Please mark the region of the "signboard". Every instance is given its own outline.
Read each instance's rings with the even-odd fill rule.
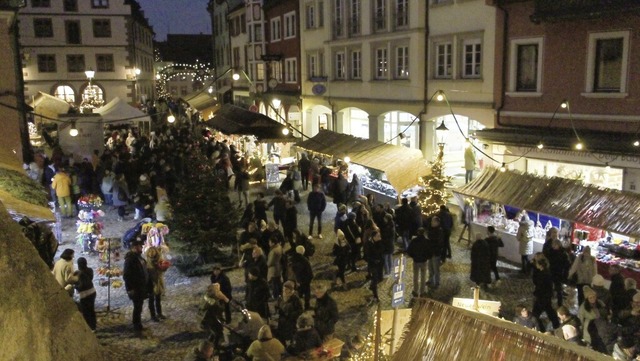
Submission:
[[[474,308],[474,299],[457,298],[453,298],[452,306],[478,312],[496,317],[498,317],[501,305],[501,302],[496,301],[478,300],[478,308],[476,311]]]
[[[267,186],[275,184],[277,186],[279,186],[280,182],[280,174],[278,164],[272,163],[268,164],[265,164],[265,170]]]
[[[397,307],[403,304],[404,304],[404,295],[405,285],[401,283],[399,284],[394,284],[393,287],[393,291],[392,304],[391,302],[392,307]]]
[[[397,258],[394,259],[394,278],[398,279],[399,278],[404,279],[406,267],[406,259],[403,255],[403,257]]]

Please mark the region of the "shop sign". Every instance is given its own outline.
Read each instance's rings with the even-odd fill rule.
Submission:
[[[453,298],[452,306],[472,311],[476,311],[484,314],[491,315],[497,317],[499,314],[501,306],[501,302],[496,301],[478,300],[478,307],[477,311],[474,307],[474,299],[458,298]]]

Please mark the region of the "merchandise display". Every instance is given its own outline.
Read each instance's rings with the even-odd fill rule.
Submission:
[[[347,179],[351,180],[353,174],[357,174],[365,191],[369,190],[380,194],[390,198],[397,199],[398,193],[388,182],[383,172],[372,169],[356,164],[351,163],[349,166]],[[335,172],[337,178],[337,169]]]

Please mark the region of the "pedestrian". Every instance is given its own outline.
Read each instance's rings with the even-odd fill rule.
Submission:
[[[278,189],[275,191],[275,195],[273,199],[268,203],[267,208],[268,209],[273,206],[273,214],[274,220],[276,224],[280,224],[284,226],[283,221],[284,223],[286,208],[286,199],[282,191]]]
[[[534,285],[534,303],[532,313],[532,315],[538,319],[539,330],[544,333],[547,329],[540,319],[540,315],[544,312],[546,313],[548,318],[552,323],[553,329],[558,328],[560,323],[556,312],[553,308],[551,303],[553,295],[553,284],[549,268],[548,261],[541,252],[534,257],[533,266],[533,270],[532,277]]]
[[[105,169],[103,177],[101,183],[101,191],[104,197],[105,205],[112,205],[113,203],[112,190],[115,179],[114,174],[109,169]]]
[[[220,341],[224,339],[222,319],[223,317],[223,313],[230,300],[222,293],[220,286],[217,282],[208,286],[202,303],[199,309],[200,321],[200,326],[202,330],[209,332],[208,340],[212,342],[216,347],[220,346]]]
[[[575,283],[578,290],[578,305],[582,304],[584,300],[583,290],[585,285],[590,285],[593,278],[597,273],[597,266],[595,257],[592,256],[590,246],[584,247],[582,252],[574,261],[568,273],[568,278],[571,279],[575,276]]]
[[[335,331],[335,325],[339,319],[338,307],[336,301],[328,294],[326,285],[323,283],[317,283],[314,287],[313,293],[316,298],[316,302],[314,310],[314,319],[315,327],[322,340],[326,341],[332,338]]]
[[[471,249],[471,263],[470,280],[480,287],[484,289],[487,285],[491,283],[491,277],[490,248],[487,242],[479,232],[475,236],[475,240]]]
[[[515,309],[515,315],[513,322],[520,325],[533,330],[538,330],[538,321],[536,317],[531,314],[526,306],[522,305],[517,305]]]
[[[611,282],[609,286],[609,291],[611,298],[611,307],[614,317],[616,320],[620,318],[620,311],[628,308],[627,299],[627,294],[626,289],[624,283],[624,278],[621,273],[621,269],[619,265],[611,265],[609,268],[609,274]],[[585,250],[583,253],[587,251],[585,246]]]
[[[280,229],[279,229],[277,224],[271,219],[267,224],[267,226],[265,230],[261,232],[261,237],[258,243],[261,248],[265,251],[267,255],[270,249],[269,241],[273,238],[284,248],[285,242],[284,235]]]
[[[291,242],[294,240],[293,234],[294,230],[298,229],[298,213],[297,209],[293,200],[287,198],[285,205],[286,205],[283,223],[283,232],[285,239]]]
[[[580,320],[574,315],[570,312],[568,308],[564,306],[560,306],[556,311],[556,313],[560,322],[560,327],[555,329],[553,332],[555,336],[563,338],[562,327],[566,325],[572,325],[580,332],[582,329]]]
[[[149,277],[147,264],[146,260],[142,257],[142,250],[144,243],[142,240],[135,239],[131,244],[131,250],[125,256],[125,260],[123,273],[123,277],[127,294],[129,298],[133,303],[132,321],[135,332],[140,332],[144,330],[141,320],[141,315],[144,301],[149,295]]]
[[[439,219],[436,215],[431,218],[430,225],[426,231],[429,259],[428,263],[429,277],[429,285],[435,289],[439,288],[440,282],[440,269],[441,263],[445,260],[441,258],[442,252],[442,232]]]
[[[149,297],[148,304],[151,318],[154,322],[158,322],[162,319],[166,319],[166,316],[162,312],[162,304],[161,306],[162,296],[165,291],[165,285],[164,274],[166,271],[166,262],[163,258],[161,249],[158,247],[149,247],[146,251],[147,268],[150,283],[149,290]]]
[[[247,290],[246,305],[247,310],[256,312],[263,318],[268,320],[270,315],[268,301],[270,296],[269,293],[269,287],[266,280],[263,277],[258,269],[254,267],[249,270],[249,281],[246,286]]]
[[[318,219],[317,220],[318,224],[318,229],[317,236],[319,239],[323,239],[322,232],[322,214],[326,207],[326,199],[324,193],[321,192],[320,185],[314,186],[312,192],[309,193],[307,200],[307,208],[309,212],[310,217],[309,228],[309,236],[313,236],[313,230],[314,220]]]
[[[268,270],[267,273],[267,280],[270,286],[272,295],[274,299],[278,299],[281,295],[282,291],[282,262],[283,252],[282,247],[279,241],[276,237],[271,237],[269,240],[270,249],[268,254],[267,263]]]
[[[73,262],[75,250],[67,248],[61,253],[60,258],[54,265],[52,272],[56,280],[65,290],[72,298],[74,291],[74,284],[78,281],[78,277],[75,273]]]
[[[311,164],[311,162],[308,157],[306,153],[302,153],[301,158],[298,163],[299,169],[301,174],[302,182],[302,188],[305,192],[308,188],[309,182],[309,172]]]
[[[304,299],[305,310],[310,308],[311,284],[313,277],[313,271],[309,260],[304,256],[305,250],[304,246],[299,245],[295,247],[295,252],[290,255],[290,262],[293,275],[297,285],[298,295]]]
[[[290,341],[296,331],[296,323],[299,317],[304,311],[302,302],[296,293],[294,281],[288,280],[283,285],[283,290],[282,297],[278,299],[276,307],[278,314],[278,323],[277,333],[280,340],[286,343]]]
[[[234,187],[235,187],[238,194],[238,201],[239,205],[242,205],[242,199],[244,197],[245,205],[249,205],[248,196],[249,187],[250,175],[243,165],[239,170],[236,175],[235,183]]]
[[[310,355],[306,355],[307,351],[314,350],[322,345],[322,340],[318,332],[314,326],[314,319],[309,315],[305,313],[301,314],[296,322],[296,330],[291,343],[287,349],[288,353],[294,356],[299,356],[305,358],[312,356]]]
[[[96,290],[93,283],[93,279],[94,273],[92,268],[88,267],[86,258],[81,257],[77,261],[78,269],[76,273],[78,281],[75,285],[75,288],[78,293],[80,300],[79,305],[83,317],[92,331],[95,332],[97,327],[95,308]]]
[[[384,212],[383,220],[381,224],[381,233],[383,245],[384,261],[384,277],[388,276],[392,273],[393,263],[394,243],[395,245],[396,235],[395,224],[393,220],[393,215]]]
[[[347,219],[347,206],[344,204],[339,204],[337,208],[337,212],[334,218],[334,233],[338,233],[337,232],[342,226]]]
[[[290,172],[291,172],[291,177],[293,181],[293,198],[296,203],[300,203],[300,192],[302,189],[302,176],[300,170],[299,170],[297,165],[293,165]]]
[[[533,253],[534,224],[529,218],[528,212],[522,209],[519,223],[519,227],[517,233],[516,238],[519,244],[519,250],[521,257],[521,273],[526,274],[530,274],[531,267],[529,258]]]
[[[184,361],[208,361],[212,358],[215,351],[213,344],[209,341],[205,340],[201,340],[198,346],[189,351],[189,353],[185,356]]]
[[[260,328],[258,335],[258,339],[252,342],[246,352],[247,356],[251,357],[252,361],[259,361],[280,360],[285,350],[284,345],[277,338],[273,338],[269,325],[265,325]]]
[[[375,229],[368,238],[364,246],[364,252],[369,271],[370,281],[370,289],[373,294],[373,302],[379,302],[378,285],[383,280],[384,256],[384,246],[379,229]]]
[[[590,326],[591,322],[600,317],[607,317],[608,313],[609,313],[604,303],[597,299],[597,294],[588,285],[584,287],[583,293],[586,300],[580,305],[577,316],[582,326],[582,337],[587,344],[591,345],[592,337],[592,333],[589,326]],[[595,331],[596,335],[597,337],[597,331]]]
[[[64,217],[69,218],[73,217],[74,213],[74,206],[72,203],[71,192],[71,188],[72,182],[70,177],[64,168],[60,168],[56,170],[55,175],[52,180],[51,187],[55,192],[58,201],[59,207],[61,212]]]
[[[396,220],[396,225],[397,231],[402,238],[403,244],[403,251],[406,252],[407,251],[412,234],[411,235],[411,230],[412,212],[407,198],[402,198],[400,207],[395,210]]]
[[[451,249],[450,238],[454,225],[452,216],[447,206],[442,204],[438,213],[438,217],[440,218],[441,225],[443,232],[443,258],[452,258],[452,253]]]
[[[500,279],[498,270],[497,265],[497,261],[499,254],[499,248],[505,247],[501,238],[496,235],[494,226],[487,226],[487,236],[485,239],[489,246],[489,255],[490,267],[494,274],[496,285],[499,283]]]
[[[557,298],[558,307],[563,305],[563,284],[566,282],[569,270],[571,266],[568,255],[562,246],[561,242],[557,239],[551,239],[551,247],[542,252],[549,261],[552,278]]]
[[[266,281],[268,276],[268,268],[267,259],[263,251],[259,246],[255,245],[252,250],[252,256],[253,260],[252,264],[252,268],[256,268],[259,272],[259,277]]]
[[[352,212],[349,212],[346,220],[343,224],[341,229],[343,232],[347,241],[349,244],[351,251],[350,265],[352,272],[357,272],[356,261],[361,257],[360,255],[362,246],[361,229],[356,222],[356,214]]]
[[[210,278],[211,284],[219,284],[220,290],[229,301],[224,303],[224,319],[227,324],[231,323],[231,314],[230,303],[233,298],[232,295],[232,291],[233,289],[229,278],[224,271],[221,264],[215,263],[213,266],[212,273]]]
[[[130,197],[128,185],[125,179],[125,174],[121,173],[116,176],[116,179],[113,185],[113,194],[112,192],[113,199],[113,203],[114,207],[117,207],[118,221],[123,221],[125,214],[125,207],[128,205]]]
[[[363,195],[363,189],[358,175],[354,173],[348,187],[348,193],[346,201],[347,204],[351,204],[357,200],[358,200],[361,195]]]
[[[346,239],[344,233],[339,229],[336,234],[336,240],[333,246],[332,251],[332,255],[334,256],[334,260],[333,264],[337,267],[337,271],[336,276],[334,282],[341,281],[340,287],[345,290],[346,288],[345,272],[350,260],[350,254],[351,250],[349,244]]]
[[[268,223],[267,214],[267,212],[266,214],[268,208],[267,203],[264,199],[264,193],[262,192],[258,192],[256,196],[256,198],[253,203],[254,205],[254,216],[256,220],[256,222],[264,221],[264,222]]]
[[[412,297],[422,297],[426,296],[425,287],[427,282],[426,278],[427,270],[427,263],[430,259],[431,254],[427,238],[425,236],[426,232],[424,228],[419,228],[415,237],[411,240],[407,249],[407,255],[413,259],[413,286]]]

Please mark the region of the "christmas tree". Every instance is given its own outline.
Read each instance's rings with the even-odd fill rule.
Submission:
[[[217,262],[228,263],[232,257],[231,247],[236,241],[236,230],[238,226],[240,217],[240,210],[233,205],[229,197],[225,181],[216,175],[211,162],[196,146],[185,159],[185,173],[171,199],[171,205],[174,212],[174,218],[171,224],[172,231],[168,236],[172,249],[182,255],[183,260],[191,260],[191,264],[184,264],[185,268],[189,268],[194,263],[203,263]]]
[[[450,183],[451,177],[444,175],[444,169],[443,152],[444,144],[441,143],[437,145],[439,150],[435,161],[430,162],[431,174],[420,178],[419,181],[423,189],[418,192],[418,201],[424,216],[430,217],[437,213],[441,205],[445,205],[449,194],[446,189],[446,186]]]

